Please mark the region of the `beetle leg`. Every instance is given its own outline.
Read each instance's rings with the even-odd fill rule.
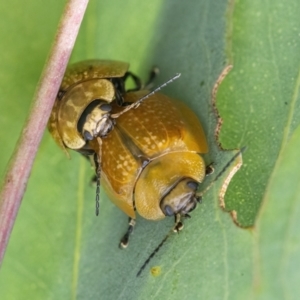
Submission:
[[[123,237],[122,238],[119,244],[119,248],[123,249],[127,248],[129,242],[129,238],[133,231],[133,229],[136,223],[135,219],[129,217],[129,225],[127,231]]]
[[[158,67],[154,66],[151,70],[149,74],[149,77],[146,83],[143,87],[143,89],[147,90],[151,90],[152,89],[154,85],[154,81],[157,77],[159,73],[159,71],[160,71]]]
[[[226,170],[236,159],[239,156],[246,150],[246,147],[243,147],[237,152],[235,154],[227,163],[215,177],[210,183],[201,193],[196,196],[198,197],[202,197],[212,186],[223,174]]]
[[[117,103],[119,106],[123,106],[124,100],[123,96],[126,92],[125,87],[125,80],[126,80],[128,76],[125,75],[128,73],[124,73],[126,74],[121,78],[112,78],[111,81],[113,83],[115,92],[115,99]]]
[[[173,230],[175,232],[180,233],[178,232],[182,230],[184,226],[182,222],[181,221],[181,216],[180,214],[176,214],[175,217],[175,224]]]
[[[210,164],[206,166],[205,176],[206,174],[206,176],[211,175],[214,171],[214,169],[213,164],[215,163],[210,163]]]
[[[124,82],[130,77],[132,78],[135,84],[135,88],[127,90],[125,91],[128,92],[129,92],[141,90],[142,86],[143,86],[141,81],[139,77],[132,73],[128,71],[127,73],[126,71],[126,73],[123,78],[124,78]]]
[[[116,101],[119,106],[124,106],[124,102],[125,104],[124,99],[122,93],[117,89],[115,89],[115,97]]]
[[[132,73],[128,71],[125,75],[124,77],[124,81],[126,81],[128,77],[131,77],[133,80],[136,86],[135,88],[127,90],[126,92],[138,91],[139,90],[144,89],[149,90],[153,87],[155,78],[156,78],[159,73],[159,68],[157,67],[153,67],[150,72],[149,75],[149,77],[146,83],[146,84],[143,85],[139,77]]]
[[[119,106],[126,106],[132,104],[128,102],[124,102],[124,100],[123,95],[128,92],[131,92],[141,90],[143,86],[141,81],[139,77],[132,73],[128,71],[129,72],[126,72],[120,83],[120,80],[113,80],[112,82],[114,83],[115,91],[115,95],[116,101]],[[135,87],[132,89],[126,90],[125,88],[125,84],[124,84],[129,77],[131,77],[133,80],[135,84]]]
[[[130,102],[125,102],[122,94],[119,90],[115,90],[115,95],[116,101],[118,105],[123,107],[133,104]]]
[[[202,199],[203,200],[201,195],[197,195],[196,198],[197,201],[200,205],[202,203]]]
[[[167,81],[162,84],[145,95],[135,102],[132,103],[124,108],[123,111],[121,111],[117,113],[111,114],[110,117],[114,119],[118,118],[123,114],[132,109],[134,109],[138,107],[142,102],[156,93],[166,86],[171,83],[175,80],[179,78],[181,75],[182,74],[178,73],[171,78]]]

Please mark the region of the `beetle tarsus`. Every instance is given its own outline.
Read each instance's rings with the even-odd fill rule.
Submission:
[[[199,204],[201,204],[203,200],[202,196],[196,196],[196,199]]]
[[[119,248],[122,249],[124,249],[128,247],[129,242],[129,238],[133,231],[134,227],[136,223],[135,219],[131,218],[129,218],[129,225],[127,231],[123,237],[122,238],[119,244]]]
[[[158,67],[156,66],[154,66],[151,70],[149,74],[149,77],[144,87],[142,88],[146,90],[150,90],[152,89],[154,85],[154,81],[157,77],[160,71]]]
[[[184,224],[182,222],[178,222],[174,228],[173,231],[176,233],[178,233],[184,228]]]
[[[227,169],[235,160],[235,159],[245,151],[247,147],[244,146],[237,152],[231,158],[221,170],[210,183],[201,193],[197,195],[198,198],[203,196],[213,185],[224,173]]]
[[[175,215],[175,224],[173,228],[173,230],[175,233],[179,233],[179,231],[181,231],[184,227],[183,223],[181,221],[181,216],[179,213]]]
[[[206,176],[210,175],[214,173],[214,169],[213,164],[215,163],[210,163],[210,164],[206,166],[205,173]]]

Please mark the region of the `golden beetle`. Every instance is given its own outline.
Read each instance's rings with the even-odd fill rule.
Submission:
[[[181,102],[159,93],[152,93],[143,103],[139,100],[149,92],[145,90],[126,92],[125,87],[125,80],[131,76],[140,90],[140,83],[137,77],[128,71],[128,64],[115,61],[92,60],[78,63],[71,66],[66,72],[51,115],[48,126],[51,133],[58,144],[64,149],[73,149],[94,159],[98,182],[101,174],[101,183],[109,197],[122,211],[130,217],[129,228],[121,242],[122,247],[127,247],[129,235],[132,231],[137,211],[143,218],[151,220],[159,220],[167,216],[175,216],[176,224],[176,229],[180,230],[180,217],[185,216],[195,208],[200,199],[197,195],[198,184],[203,181],[206,171],[205,164],[201,154],[208,152],[208,148],[204,132],[200,123],[192,111]]]

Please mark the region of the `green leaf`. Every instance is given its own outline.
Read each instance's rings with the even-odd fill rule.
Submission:
[[[298,229],[300,210],[300,190],[299,185],[300,175],[300,171],[297,163],[299,155],[300,139],[300,126],[298,126],[284,150],[280,154],[269,183],[267,187],[257,224],[257,231],[255,235],[254,252],[254,286],[256,293],[258,299],[296,299],[299,292],[299,271],[298,267],[300,262],[300,241]]]
[[[238,220],[243,225],[252,225],[263,198],[265,206],[260,215],[256,231],[241,229],[234,224],[230,216],[219,208],[218,195],[222,181],[218,181],[204,197],[202,204],[185,223],[185,227],[178,237],[174,234],[146,268],[140,278],[135,278],[139,268],[173,225],[173,219],[154,223],[139,218],[128,250],[120,251],[117,245],[127,226],[127,218],[101,192],[100,217],[94,217],[95,188],[89,185],[93,172],[88,163],[75,152],[69,161],[49,135],[45,133],[0,272],[0,299],[6,299],[200,299],[246,299],[260,298],[280,299],[296,293],[298,279],[296,267],[299,255],[296,231],[297,209],[295,200],[286,193],[297,189],[296,174],[281,170],[281,163],[296,171],[296,159],[293,155],[294,167],[283,159],[299,148],[295,134],[285,153],[285,148],[299,122],[298,112],[299,34],[300,29],[297,0],[284,4],[277,0],[270,2],[236,1],[235,5],[224,0],[210,1],[146,1],[128,0],[98,1],[92,0],[90,4],[73,53],[72,62],[92,58],[107,58],[130,62],[132,71],[145,79],[152,66],[157,64],[162,72],[156,83],[162,82],[177,72],[182,72],[181,79],[164,90],[166,94],[184,101],[192,108],[201,120],[206,133],[211,151],[206,158],[207,162],[214,162],[218,171],[225,164],[230,153],[220,154],[217,149],[214,135],[216,122],[211,103],[212,88],[228,60],[233,61],[234,67],[218,92],[217,103],[223,122],[221,141],[224,148],[249,147],[243,156],[244,164],[233,180],[226,197],[226,209],[236,211]],[[0,4],[0,49],[2,56],[0,63],[1,97],[0,139],[2,146],[0,165],[2,174],[26,117],[32,96],[52,41],[64,5],[58,1],[45,2],[30,0],[23,7],[15,0]],[[279,190],[282,179],[293,185]],[[151,275],[154,267],[161,271],[158,276]],[[277,193],[281,200],[271,200]],[[278,277],[284,284],[276,285]]]
[[[221,143],[226,148],[232,148],[238,146],[247,146],[247,151],[244,155],[244,164],[242,169],[236,176],[229,188],[226,199],[226,209],[237,211],[238,221],[244,226],[252,226],[267,185],[269,177],[271,176],[279,154],[300,122],[299,114],[300,108],[299,88],[300,80],[299,68],[300,64],[300,41],[299,37],[300,23],[296,12],[300,7],[299,1],[292,0],[287,2],[277,1],[267,2],[236,1],[232,23],[232,28],[228,35],[228,55],[233,61],[234,66],[233,70],[225,80],[218,95],[218,106],[220,114],[224,119],[224,123],[221,133]]]

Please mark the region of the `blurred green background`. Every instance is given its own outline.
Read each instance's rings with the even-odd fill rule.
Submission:
[[[70,161],[45,132],[0,272],[0,299],[254,299],[298,299],[299,236],[297,232],[299,216],[299,170],[298,165],[299,133],[299,89],[300,35],[299,2],[295,0],[281,1],[249,1],[198,0],[186,2],[178,0],[155,0],[150,2],[111,0],[99,1],[91,0],[71,59],[76,62],[89,58],[106,58],[130,62],[131,70],[145,80],[152,65],[158,65],[161,71],[156,83],[162,82],[178,71],[182,73],[180,80],[165,89],[164,93],[187,103],[195,112],[203,124],[211,150],[205,160],[215,162],[216,169],[222,168],[226,154],[217,151],[214,133],[216,122],[211,103],[211,91],[216,80],[226,64],[233,63],[234,67],[222,84],[217,96],[217,106],[224,123],[219,138],[225,150],[248,146],[243,156],[244,165],[231,182],[226,197],[226,209],[236,211],[239,224],[248,227],[255,223],[255,229],[241,229],[233,223],[230,216],[219,208],[218,195],[222,179],[205,196],[202,204],[185,224],[185,229],[177,236],[172,236],[138,279],[135,275],[139,268],[172,226],[173,220],[151,222],[139,219],[131,243],[126,251],[121,251],[116,247],[127,225],[127,217],[112,204],[102,192],[100,217],[94,217],[94,187],[89,185],[93,172],[88,163],[74,152]],[[53,40],[64,5],[63,1],[28,0],[25,4],[13,0],[0,3],[0,127],[1,150],[0,167],[2,177],[26,118],[39,77]],[[155,277],[149,272],[154,265],[161,268],[160,276]]]

